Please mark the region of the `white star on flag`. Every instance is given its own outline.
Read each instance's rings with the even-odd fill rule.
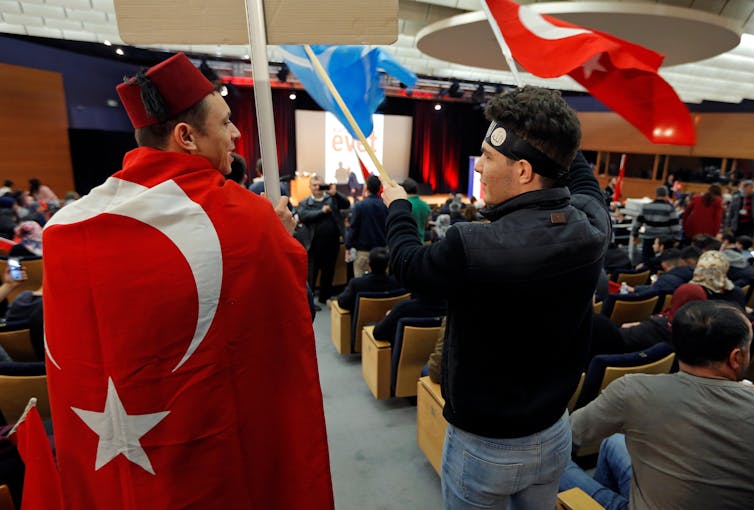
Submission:
[[[104,412],[89,411],[71,407],[87,426],[99,436],[99,440],[95,465],[95,472],[122,453],[131,462],[138,465],[151,474],[155,474],[153,467],[141,445],[139,439],[155,426],[167,415],[170,411],[139,415],[128,415],[117,393],[112,379],[108,377],[108,388]]]
[[[603,53],[601,53],[593,56],[583,64],[584,75],[586,79],[589,79],[591,75],[594,71],[600,71],[605,72],[608,70],[602,66],[599,61]]]

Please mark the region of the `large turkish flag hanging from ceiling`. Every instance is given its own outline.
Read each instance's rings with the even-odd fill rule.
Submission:
[[[488,10],[515,59],[530,73],[545,78],[558,77],[567,74],[587,89],[590,94],[631,123],[652,142],[660,144],[695,145],[695,129],[690,113],[673,89],[657,72],[664,57],[656,52],[605,33],[571,24],[547,15],[542,15],[511,0],[486,0]]]

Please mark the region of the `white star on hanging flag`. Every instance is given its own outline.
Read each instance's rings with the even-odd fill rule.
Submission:
[[[99,440],[95,465],[95,472],[120,454],[124,455],[128,460],[154,475],[155,473],[150,461],[138,440],[160,422],[170,411],[139,415],[128,415],[119,397],[111,378],[108,378],[108,388],[104,412],[89,411],[76,408],[71,408],[91,430],[99,436]]]
[[[591,75],[594,71],[600,71],[605,72],[608,70],[602,66],[599,62],[600,59],[603,54],[601,53],[593,56],[583,64],[582,68],[583,68],[585,78],[589,79]]]

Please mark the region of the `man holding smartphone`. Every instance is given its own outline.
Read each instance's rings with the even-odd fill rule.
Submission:
[[[320,274],[318,303],[325,304],[333,294],[332,282],[341,240],[344,230],[344,221],[340,211],[348,209],[350,205],[348,198],[337,191],[335,183],[328,185],[323,183],[317,174],[313,174],[310,178],[310,190],[312,194],[301,202],[298,207],[299,218],[309,233],[304,244],[308,251],[308,279],[310,287],[315,290],[318,274]]]

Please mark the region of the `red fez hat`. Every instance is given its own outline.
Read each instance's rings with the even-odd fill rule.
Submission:
[[[165,120],[193,106],[214,91],[214,86],[189,60],[184,53],[179,53],[116,86],[118,93],[134,128],[142,128]]]

